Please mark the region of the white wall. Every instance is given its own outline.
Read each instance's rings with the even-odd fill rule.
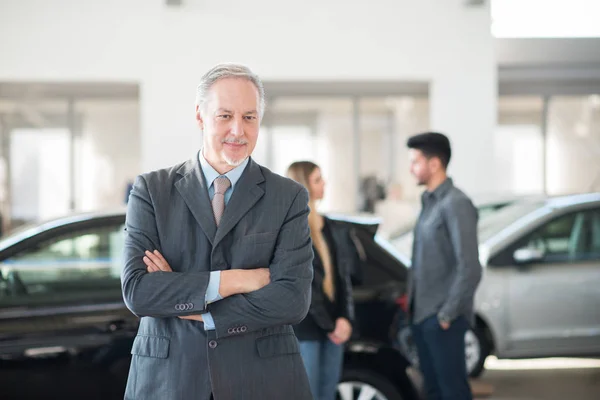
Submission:
[[[77,110],[82,117],[83,124],[81,134],[80,149],[81,158],[76,164],[81,167],[76,171],[77,193],[77,205],[79,210],[90,210],[115,208],[124,204],[127,181],[133,181],[140,170],[139,107],[137,100],[119,101],[112,101],[85,101],[77,104]]]
[[[368,2],[308,0],[293,3],[271,0],[221,2],[201,0],[187,0],[181,8],[167,8],[162,0],[54,0],[0,1],[0,81],[138,81],[141,87],[142,169],[147,170],[169,165],[191,156],[200,143],[193,117],[194,89],[202,73],[219,61],[236,61],[248,64],[266,80],[331,80],[342,79],[381,80],[426,80],[431,82],[431,127],[451,134],[456,156],[450,169],[458,184],[471,192],[489,191],[493,185],[492,138],[496,109],[496,75],[489,12],[487,8],[465,8],[463,0],[375,0]]]

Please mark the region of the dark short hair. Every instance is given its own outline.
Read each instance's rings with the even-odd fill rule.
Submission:
[[[451,148],[449,138],[443,134],[435,132],[427,132],[415,135],[409,138],[407,142],[407,148],[419,150],[427,157],[430,158],[435,157],[439,158],[444,168],[447,168],[451,158]]]

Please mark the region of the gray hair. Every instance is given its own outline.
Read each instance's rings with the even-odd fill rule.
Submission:
[[[265,107],[265,96],[263,84],[259,77],[255,74],[246,66],[239,64],[224,63],[216,66],[209,70],[201,79],[200,83],[197,88],[196,103],[200,109],[204,106],[209,92],[213,84],[217,82],[218,80],[226,78],[240,78],[245,79],[253,83],[259,92],[259,110],[258,110],[261,120],[264,113]]]

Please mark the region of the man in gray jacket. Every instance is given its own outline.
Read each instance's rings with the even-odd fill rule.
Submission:
[[[450,143],[447,137],[439,133],[428,132],[411,137],[407,143],[410,155],[411,171],[420,185],[424,185],[426,189],[422,196],[422,209],[414,231],[412,270],[409,288],[409,306],[414,340],[416,345],[428,400],[463,400],[472,398],[466,368],[464,337],[469,325],[474,320],[473,307],[474,294],[481,278],[481,267],[478,256],[477,223],[478,218],[477,211],[468,197],[460,190],[454,186],[446,171],[451,155]]]
[[[132,348],[132,359],[125,398],[149,400],[251,400],[276,399],[307,400],[312,398],[298,343],[291,325],[301,322],[310,306],[313,256],[308,224],[308,193],[302,186],[255,163],[250,157],[255,146],[264,109],[264,91],[260,79],[244,66],[226,64],[217,66],[204,75],[197,91],[196,120],[203,133],[203,148],[190,160],[173,167],[143,174],[137,178],[130,195],[126,219],[125,264],[122,274],[122,286],[125,303],[132,312],[141,317],[139,329]]]

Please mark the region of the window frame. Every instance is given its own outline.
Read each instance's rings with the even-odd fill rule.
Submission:
[[[67,223],[63,225],[57,226],[30,236],[8,247],[0,252],[0,262],[3,262],[23,252],[33,248],[37,245],[48,241],[54,238],[71,234],[75,237],[77,232],[88,232],[95,229],[101,229],[113,226],[116,228],[125,225],[125,214],[97,217],[86,220]],[[34,309],[47,308],[55,313],[62,308],[66,312],[73,307],[103,307],[104,304],[111,307],[117,306],[117,302],[122,304],[122,297],[115,292],[114,300],[110,295],[106,299],[92,298],[75,303],[67,298],[58,300],[45,304],[38,301],[28,300],[23,296],[24,301],[6,302],[0,302],[0,309],[6,310],[16,307],[19,309]],[[38,313],[35,310],[30,312]],[[11,265],[7,263],[7,268]]]
[[[549,224],[561,218],[571,215],[575,215],[579,213],[587,213],[596,210],[600,210],[600,205],[596,203],[590,204],[583,204],[567,207],[551,214],[546,218],[541,219],[531,226],[514,240],[500,251],[491,257],[488,263],[489,267],[500,268],[510,266],[514,266],[518,264],[515,260],[513,255],[516,250],[523,248],[530,242],[531,236],[538,232]],[[572,264],[595,260],[597,258],[591,258],[579,257],[572,259],[566,257],[563,259],[547,260],[544,256],[544,259],[535,263],[546,266]]]

